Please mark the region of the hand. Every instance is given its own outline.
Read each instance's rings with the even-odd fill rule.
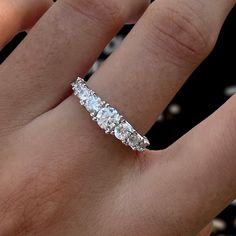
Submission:
[[[193,71],[210,52],[214,46],[218,35],[226,16],[235,4],[236,0],[157,0],[146,10],[149,3],[145,0],[58,0],[46,13],[30,31],[27,37],[0,67],[0,154],[1,158],[0,173],[0,236],[28,235],[73,236],[79,235],[123,236],[170,236],[189,236],[198,234],[214,217],[236,197],[235,167],[236,113],[236,97],[234,96],[214,114],[165,150],[137,153],[123,145],[112,136],[104,134],[91,119],[76,97],[72,96],[70,84],[78,75],[84,76],[105,46],[122,26],[125,22],[140,19],[132,31],[118,49],[90,79],[88,85],[104,99],[118,109],[139,132],[146,133],[166,106]],[[31,27],[51,4],[49,1],[9,0],[0,2],[9,13],[6,21],[0,17],[1,33],[1,45],[8,41],[13,34],[20,30]],[[209,235],[208,228],[201,235]],[[0,15],[4,14],[1,7]]]

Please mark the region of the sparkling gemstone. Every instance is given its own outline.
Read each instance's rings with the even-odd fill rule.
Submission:
[[[95,114],[100,110],[102,106],[102,102],[100,98],[95,95],[91,95],[87,101],[86,100],[85,106],[87,110],[91,113]]]
[[[131,125],[128,122],[124,122],[122,123],[116,127],[114,131],[115,133],[116,138],[122,141],[125,141],[131,134],[134,131]]]
[[[81,101],[84,102],[91,96],[91,94],[90,90],[85,87],[82,87],[84,88],[80,88],[82,89],[78,91],[78,95]]]
[[[140,142],[142,142],[142,138],[143,139],[141,135],[137,134],[133,134],[128,138],[127,142],[131,147],[136,148],[139,146]]]
[[[113,130],[119,123],[120,121],[120,117],[118,113],[114,108],[110,107],[104,107],[98,112],[97,117],[96,115],[98,125],[103,129],[104,129],[109,132]]]
[[[73,83],[72,86],[72,88],[75,94],[76,94],[80,93],[78,92],[81,91],[81,86],[79,84],[75,83]]]

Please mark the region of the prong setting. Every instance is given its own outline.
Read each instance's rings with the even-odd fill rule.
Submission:
[[[133,150],[143,152],[148,145],[150,145],[149,141],[146,137],[141,135],[131,126],[129,122],[127,122],[123,116],[119,114],[119,112],[108,103],[104,101],[92,90],[88,88],[85,81],[81,78],[77,78],[77,80],[71,84],[74,95],[80,99],[80,104],[86,108],[90,115],[93,121],[97,122],[98,125],[103,129],[105,133],[113,135],[122,142],[125,146],[130,146]]]

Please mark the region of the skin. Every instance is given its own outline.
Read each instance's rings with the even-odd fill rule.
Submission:
[[[59,0],[48,10],[52,3],[44,1],[16,0],[1,1],[7,11],[9,19],[0,18],[1,31],[0,48],[17,32],[33,26],[27,37],[0,67],[0,235],[8,236],[21,235],[40,235],[61,236],[67,235],[136,236],[176,236],[209,235],[211,227],[208,223],[236,197],[235,167],[236,113],[236,97],[234,96],[216,112],[168,148],[157,151],[134,152],[111,136],[105,135],[89,117],[87,113],[79,104],[78,99],[71,95],[70,83],[79,75],[83,77],[105,46],[125,23],[138,20],[137,24],[118,49],[89,80],[88,85],[123,114],[142,134],[146,133],[192,72],[211,51],[214,46],[223,23],[228,14],[235,4],[236,0],[157,0],[148,7],[149,2],[145,0]],[[21,9],[21,14],[15,20],[15,9]],[[0,15],[5,14],[0,6]],[[12,9],[12,4],[18,6]]]
[[[31,28],[35,23],[45,12],[53,3],[51,0],[39,0],[41,1],[27,0],[24,1],[20,0],[10,0],[12,1],[5,0],[1,0],[0,5],[0,24],[1,32],[0,43],[0,47],[7,43],[16,33]]]

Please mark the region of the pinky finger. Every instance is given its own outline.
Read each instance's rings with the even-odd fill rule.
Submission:
[[[3,48],[6,43],[11,40],[12,37],[19,32],[31,28],[52,4],[54,0],[41,0],[37,1],[33,0],[2,0],[0,3],[0,48]]]

